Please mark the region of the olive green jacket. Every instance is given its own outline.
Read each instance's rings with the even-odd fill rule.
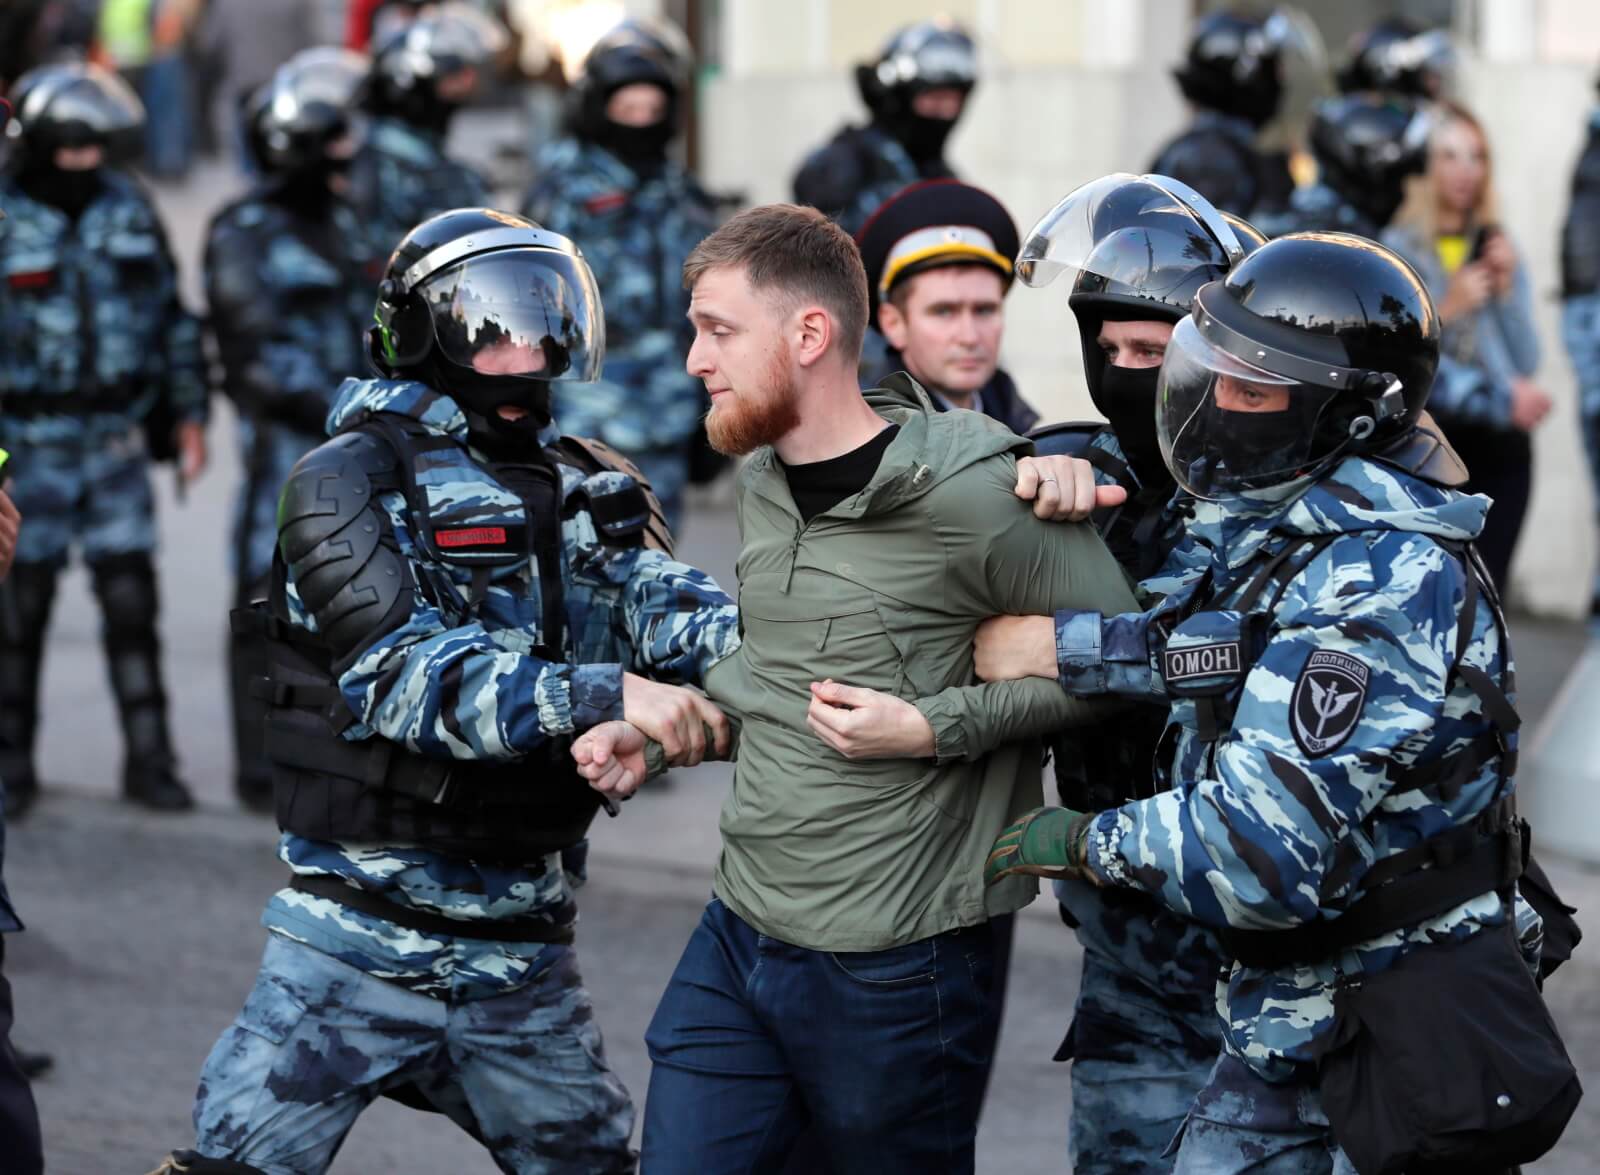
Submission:
[[[910,377],[896,375],[866,398],[898,431],[867,489],[805,523],[794,504],[783,469],[770,449],[759,450],[741,470],[737,498],[742,545],[737,568],[743,645],[706,674],[706,692],[740,721],[735,779],[721,816],[723,846],[714,891],[731,910],[762,933],[812,950],[867,951],[910,942],[1023,907],[1037,892],[1033,878],[1013,877],[985,891],[981,871],[992,842],[1008,823],[1042,802],[1040,736],[1095,715],[1094,704],[1071,700],[1047,678],[974,686],[972,644],[977,623],[996,614],[1046,614],[1068,607],[1113,614],[1137,608],[1123,575],[1090,525],[1043,523],[1014,494],[1017,456],[1031,452],[1030,444],[983,415],[966,411],[938,412]],[[828,678],[914,700],[935,730],[936,760],[849,760],[832,750],[806,726],[810,683]]]

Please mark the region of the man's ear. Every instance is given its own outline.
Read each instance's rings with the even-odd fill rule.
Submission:
[[[831,314],[820,305],[810,304],[797,311],[795,339],[796,343],[795,358],[801,367],[808,367],[819,361],[829,350],[834,342],[835,324]]]
[[[905,316],[899,307],[890,301],[885,300],[880,303],[878,311],[878,325],[880,331],[893,349],[900,352],[904,351],[909,335],[908,324]]]

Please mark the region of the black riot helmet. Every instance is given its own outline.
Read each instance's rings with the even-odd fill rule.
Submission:
[[[14,118],[6,132],[30,161],[47,164],[57,149],[100,146],[111,163],[132,158],[140,151],[146,113],[137,95],[119,76],[95,64],[71,63],[41,66],[22,74],[10,92]]]
[[[508,39],[500,24],[464,3],[446,3],[394,31],[378,45],[373,56],[365,90],[365,105],[375,113],[393,115],[419,126],[441,130],[465,96],[441,92],[441,82],[469,70],[482,70],[504,49]]]
[[[329,147],[355,132],[354,109],[357,95],[370,66],[362,54],[329,46],[307,49],[290,58],[246,101],[245,122],[248,147],[257,165],[268,174],[284,174],[326,165]]]
[[[1400,95],[1361,94],[1341,95],[1321,101],[1315,106],[1307,138],[1321,181],[1365,215],[1379,228],[1385,226],[1403,201],[1405,178],[1425,170],[1432,120],[1423,104]]]
[[[1455,61],[1455,54],[1447,33],[1440,29],[1425,30],[1402,18],[1387,18],[1356,34],[1350,44],[1348,58],[1337,74],[1338,89],[1343,93],[1374,92],[1402,94],[1420,98],[1434,99],[1441,96]]]
[[[1193,312],[1176,326],[1161,369],[1157,426],[1163,455],[1177,482],[1200,497],[1216,497],[1270,486],[1322,472],[1346,454],[1375,454],[1401,443],[1418,425],[1438,365],[1440,323],[1423,280],[1400,257],[1369,239],[1343,233],[1294,233],[1266,243],[1234,268],[1225,280],[1206,284],[1197,292]]]
[[[689,82],[692,58],[688,43],[682,32],[670,22],[628,18],[601,36],[584,58],[580,74],[572,86],[574,128],[589,138],[603,133],[607,100],[618,90],[630,84],[645,83],[659,86],[669,98],[668,124],[676,125],[677,106]]]
[[[456,400],[468,414],[495,429],[495,408],[512,405],[529,409],[540,423],[548,422],[551,380],[590,381],[598,377],[604,355],[604,321],[599,295],[587,263],[571,241],[522,217],[488,209],[458,209],[429,218],[406,235],[390,258],[378,295],[369,347],[375,365],[387,376],[418,379]]]
[[[1155,406],[1158,365],[1136,368],[1109,365],[1097,341],[1106,321],[1151,321],[1175,324],[1190,312],[1197,289],[1224,276],[1265,240],[1247,221],[1219,211],[1189,186],[1166,176],[1116,173],[1085,184],[1062,199],[1030,232],[1018,257],[1017,274],[1025,286],[1047,286],[1066,271],[1073,276],[1068,302],[1079,327],[1086,384],[1097,410],[1107,418],[1142,485],[1158,485],[1168,481],[1155,433]]]
[[[874,120],[896,138],[918,162],[938,157],[955,120],[931,119],[916,115],[913,104],[917,94],[931,89],[954,89],[969,96],[977,81],[976,49],[972,38],[960,25],[943,16],[917,22],[895,32],[885,44],[877,60],[859,65],[856,70],[858,89]]]
[[[1196,106],[1246,120],[1258,127],[1270,121],[1277,112],[1283,89],[1278,58],[1288,31],[1287,17],[1276,11],[1264,21],[1225,11],[1202,16],[1194,25],[1184,62],[1173,71],[1181,92]]]

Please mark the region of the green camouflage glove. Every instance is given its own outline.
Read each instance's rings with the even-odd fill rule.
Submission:
[[[984,879],[987,886],[1006,876],[1019,873],[1056,879],[1086,876],[1086,844],[1093,815],[1063,808],[1043,807],[1034,810],[1002,832],[993,845],[985,866]]]

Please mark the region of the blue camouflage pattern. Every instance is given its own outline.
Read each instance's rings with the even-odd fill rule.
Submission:
[[[485,1144],[500,1170],[525,1175],[622,1175],[635,1169],[629,1142],[635,1116],[628,1093],[606,1062],[598,1025],[571,946],[547,945],[530,959],[527,982],[495,998],[432,999],[390,984],[372,983],[360,969],[276,936],[269,937],[258,978],[240,1013],[215,1044],[200,1077],[194,1116],[200,1154],[250,1164],[267,1175],[319,1175],[328,1168],[360,1112],[383,1091],[408,1082],[445,1116]]]
[[[207,388],[198,321],[179,301],[177,275],[164,232],[150,198],[131,178],[104,170],[102,189],[76,220],[26,195],[11,177],[0,178],[0,204],[8,214],[0,223],[0,305],[0,443],[13,454],[14,501],[30,521],[19,536],[18,561],[64,563],[75,541],[90,562],[121,553],[151,551],[156,541],[143,422],[161,404],[177,423],[206,420]],[[51,397],[61,397],[61,412],[49,411]],[[72,403],[79,395],[94,397],[94,404]]]
[[[656,172],[643,178],[608,150],[582,138],[568,138],[549,145],[537,159],[538,177],[523,201],[523,213],[543,226],[576,242],[593,272],[605,305],[606,355],[601,380],[582,384],[557,382],[552,385],[554,416],[567,434],[601,439],[637,463],[651,482],[675,531],[681,515],[682,490],[687,478],[688,444],[706,408],[702,382],[686,373],[684,361],[693,336],[686,319],[690,295],[683,289],[682,266],[692,250],[717,226],[714,203],[690,172],[670,159]]]
[[[371,119],[366,137],[351,164],[349,198],[385,258],[414,227],[434,215],[457,208],[491,206],[491,195],[487,181],[477,170],[445,154],[443,135],[394,117],[380,116]]]
[[[1275,1084],[1266,1081],[1238,1059],[1225,1053],[1218,1058],[1182,1129],[1181,1143],[1173,1156],[1175,1175],[1357,1175],[1353,1164],[1332,1138],[1316,1085],[1309,1078]]]
[[[1059,1056],[1071,1060],[1072,1109],[1068,1140],[1072,1170],[1083,1175],[1115,1175],[1130,1171],[1157,1173],[1172,1169],[1168,1148],[1223,1047],[1215,1002],[1217,982],[1225,967],[1225,954],[1212,932],[1172,912],[1148,895],[1124,889],[1102,889],[1082,880],[1055,881],[1055,895],[1085,954],[1072,1024]],[[1112,727],[1096,737],[1135,740],[1126,758],[1150,771],[1153,752],[1142,724],[1111,719]],[[1088,758],[1071,732],[1055,739],[1052,748],[1058,775],[1106,757]],[[1186,512],[1168,505],[1156,543],[1169,552],[1182,540]],[[1101,428],[1087,445],[1125,464],[1125,454],[1111,428]],[[1181,586],[1181,581],[1153,577],[1140,585],[1140,601],[1148,604]],[[1097,485],[1121,485],[1097,464],[1093,471]],[[1112,546],[1113,554],[1125,561],[1132,554]]]
[[[1292,193],[1286,209],[1274,211],[1260,210],[1251,222],[1269,239],[1293,232],[1318,231],[1335,231],[1351,233],[1377,240],[1383,226],[1377,224],[1324,182],[1297,187]]]
[[[1587,293],[1569,297],[1564,301],[1562,311],[1562,339],[1577,377],[1580,421],[1585,452],[1589,463],[1596,509],[1596,524],[1600,528],[1600,293]],[[1600,566],[1596,567],[1591,598],[1591,616],[1600,617]]]
[[[475,568],[433,559],[422,547],[402,493],[385,491],[379,498],[402,556],[412,565],[418,582],[410,618],[366,647],[343,672],[338,683],[357,722],[344,733],[348,740],[384,737],[428,757],[505,762],[547,751],[551,741],[621,715],[624,669],[671,682],[695,684],[738,644],[737,608],[710,577],[655,550],[603,544],[584,503],[588,494],[610,489],[618,473],[594,476],[562,465],[564,509],[561,530],[566,629],[559,663],[541,659],[543,602],[531,559],[492,569],[483,601],[471,613],[465,608]],[[401,905],[466,921],[525,919],[564,926],[575,917],[573,893],[582,880],[581,854],[548,856],[519,869],[480,864],[418,846],[333,845],[289,834],[280,841],[280,857],[298,874],[335,876]],[[422,995],[488,998],[526,983],[544,946],[429,937],[321,898],[286,889],[272,897],[262,920],[269,929]],[[432,516],[453,527],[506,525],[521,517],[521,500],[486,479],[460,448],[417,470]],[[466,419],[454,401],[412,381],[349,380],[343,383],[327,421],[330,434],[348,431],[377,413],[403,414],[442,434],[465,441]],[[293,623],[316,630],[289,580],[286,594]],[[540,438],[547,445],[558,436],[552,426]]]
[[[815,206],[836,221],[852,238],[858,235],[868,219],[887,200],[909,184],[928,178],[955,177],[942,159],[920,167],[898,140],[875,124],[843,127],[829,142],[811,152],[802,163],[792,183],[796,202]]]
[[[311,226],[272,198],[271,189],[260,189],[219,211],[208,231],[204,266],[211,327],[224,370],[224,390],[239,409],[238,437],[244,474],[234,512],[230,567],[239,585],[258,585],[268,576],[277,539],[277,498],[296,461],[322,441],[322,424],[340,380],[368,368],[365,338],[372,312],[372,290],[385,256],[353,209],[342,201],[331,202],[325,222]]]
[[[1333,914],[1360,897],[1362,876],[1374,864],[1487,809],[1499,787],[1497,764],[1483,766],[1449,801],[1418,791],[1394,793],[1387,768],[1434,763],[1491,728],[1476,693],[1449,673],[1466,581],[1461,563],[1439,543],[1470,541],[1480,530],[1489,501],[1432,486],[1354,456],[1317,480],[1303,479],[1218,502],[1201,501],[1171,564],[1185,585],[1144,616],[1107,618],[1085,612],[1070,620],[1062,682],[1070,693],[1112,691],[1136,697],[1164,694],[1158,663],[1168,629],[1197,643],[1230,631],[1225,609],[1266,548],[1301,536],[1332,539],[1289,583],[1267,619],[1261,652],[1239,688],[1232,728],[1214,745],[1201,740],[1194,698],[1173,698],[1168,737],[1174,749],[1163,765],[1172,790],[1098,815],[1088,838],[1088,865],[1103,883],[1146,891],[1177,913],[1211,928],[1275,930]],[[1499,898],[1490,892],[1422,925],[1379,937],[1327,962],[1274,971],[1235,965],[1218,991],[1226,1049],[1268,1080],[1289,1081],[1313,1058],[1316,1043],[1332,1021],[1332,989],[1341,972],[1382,970],[1414,944],[1466,937],[1507,918]],[[1360,720],[1343,743],[1316,757],[1302,753],[1291,733],[1290,693],[1310,654],[1333,651],[1363,662],[1370,675]],[[1495,678],[1511,666],[1490,611],[1479,606],[1465,657]],[[1519,897],[1516,914],[1526,953],[1537,959],[1539,923]]]

